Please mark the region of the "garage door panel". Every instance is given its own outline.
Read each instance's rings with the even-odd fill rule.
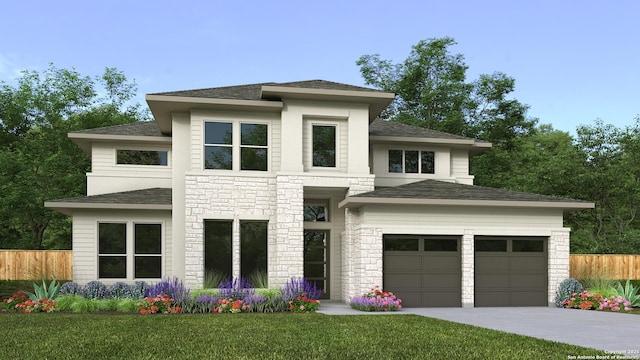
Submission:
[[[422,306],[422,292],[414,290],[398,290],[393,292],[398,298],[402,300],[403,307],[417,307]]]
[[[399,274],[387,274],[385,277],[385,284],[394,284],[395,287],[400,288],[413,288],[417,286],[421,283],[421,274]]]
[[[426,271],[449,272],[459,272],[460,268],[460,264],[459,257],[445,256],[439,256],[436,255],[432,256],[422,256],[422,269]]]
[[[442,290],[435,292],[422,292],[422,306],[429,307],[461,307],[461,295],[459,291],[455,290]]]
[[[459,289],[461,285],[460,280],[459,274],[422,274],[422,280],[421,284],[423,288],[445,288],[455,289]]]
[[[476,290],[475,295],[475,306],[492,307],[502,307],[510,305],[510,297],[509,299],[510,291],[508,290],[494,290],[488,291]]]
[[[515,291],[511,293],[511,301],[519,306],[547,306],[547,299],[546,294],[539,291]]]
[[[422,267],[422,262],[420,256],[416,255],[386,255],[384,262],[385,268],[393,269],[393,271],[404,271],[411,270],[420,271]]]
[[[505,287],[509,282],[509,273],[503,274],[477,274],[475,278],[475,287],[478,288],[488,287],[486,288]]]
[[[546,290],[547,282],[547,278],[546,274],[511,274],[509,282],[511,288],[534,288],[538,290]]]
[[[499,271],[508,270],[510,265],[509,259],[504,256],[493,256],[482,254],[484,255],[477,255],[475,267],[476,271],[480,270],[495,271]]]
[[[510,258],[511,263],[510,264],[512,271],[538,271],[538,272],[546,267],[546,257],[540,256],[533,257],[531,256],[515,256]]]

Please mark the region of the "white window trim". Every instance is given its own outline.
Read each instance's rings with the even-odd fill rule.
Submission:
[[[166,221],[154,221],[146,220],[142,221],[126,220],[121,221],[113,220],[108,221],[98,221],[96,224],[96,279],[106,282],[129,281],[158,281],[165,277],[166,249],[165,250],[166,236]],[[141,256],[161,256],[161,276],[158,278],[135,278],[135,224],[159,224],[161,227],[161,254],[147,254]],[[100,224],[126,224],[125,254],[100,254],[99,247],[99,228]],[[126,278],[99,278],[99,261],[100,256],[122,256],[126,257]]]
[[[253,173],[267,173],[272,172],[272,135],[271,133],[272,125],[270,121],[263,120],[241,119],[215,119],[207,118],[202,120],[201,126],[202,130],[201,139],[201,153],[202,159],[201,164],[202,170],[208,173],[212,172],[221,173],[240,172],[244,173],[248,172]],[[259,148],[263,148],[267,149],[267,171],[255,170],[241,170],[240,162],[241,158],[240,153],[243,146],[241,143],[241,124],[248,124],[267,125],[267,146],[258,146],[244,145],[244,147]],[[206,146],[223,146],[232,148],[232,170],[220,169],[209,169],[205,168],[205,160],[206,156],[205,149]],[[207,144],[205,141],[205,124],[214,122],[219,123],[232,123],[232,144]]]
[[[309,144],[307,144],[308,152],[308,162],[310,170],[319,171],[329,171],[334,172],[339,170],[342,168],[341,159],[341,150],[340,141],[341,137],[340,130],[340,122],[336,121],[318,120],[310,120],[308,123]],[[313,126],[333,126],[335,129],[335,167],[322,167],[313,165]]]

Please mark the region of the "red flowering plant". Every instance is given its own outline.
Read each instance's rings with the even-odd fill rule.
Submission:
[[[10,297],[6,299],[3,300],[2,304],[4,309],[9,310],[14,310],[18,309],[18,310],[22,309],[18,305],[24,304],[30,298],[21,290],[19,290]]]
[[[586,310],[593,310],[599,308],[601,302],[604,298],[599,294],[594,294],[586,290],[579,293],[572,293],[570,298],[561,304],[566,308],[572,308]]]
[[[243,299],[237,299],[229,298],[227,299],[218,299],[217,303],[214,304],[213,313],[238,313],[249,310],[249,306]]]
[[[289,302],[289,310],[295,313],[316,312],[320,304],[320,301],[315,299],[309,299],[304,291],[301,295],[295,296],[297,297]]]
[[[24,313],[45,312],[53,312],[56,305],[55,301],[48,299],[38,299],[35,301],[29,299],[22,303],[16,304],[16,309],[22,310]]]
[[[352,297],[350,300],[350,306],[356,310],[367,311],[396,311],[402,309],[402,300],[396,297],[396,295],[392,292],[384,291],[377,285],[367,293],[361,296]]]
[[[172,299],[166,294],[162,295],[158,295],[154,297],[146,297],[140,301],[136,303],[140,310],[140,314],[154,314],[158,313],[165,314],[175,314],[181,312],[181,308],[175,304],[174,304]]]

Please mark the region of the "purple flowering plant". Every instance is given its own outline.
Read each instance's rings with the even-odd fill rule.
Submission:
[[[378,311],[396,311],[402,309],[402,300],[396,297],[396,295],[391,292],[382,290],[379,286],[375,286],[367,293],[361,296],[352,297],[350,300],[350,307],[362,311],[367,311],[371,312]]]

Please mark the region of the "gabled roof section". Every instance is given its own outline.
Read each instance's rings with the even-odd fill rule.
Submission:
[[[391,205],[449,205],[472,206],[521,207],[576,209],[594,208],[594,203],[578,200],[486,187],[453,183],[429,179],[413,183],[392,187],[383,188],[368,192],[348,197],[339,204],[340,207],[357,208],[368,205],[380,204]]]
[[[396,122],[377,119],[370,124],[369,131],[369,137],[372,142],[400,142],[425,143],[449,145],[461,147],[469,147],[476,152],[480,152],[491,147],[491,143],[486,141],[456,135],[434,130],[421,127],[408,125]]]
[[[276,83],[272,82],[200,89],[155,93],[146,95],[146,100],[157,122],[161,132],[165,134],[171,134],[173,113],[188,112],[194,109],[207,109],[281,112],[283,107],[283,99],[294,99],[328,101],[339,101],[357,103],[365,103],[369,105],[370,122],[394,100],[395,94],[381,90],[322,80],[308,80],[306,81]]]
[[[67,215],[71,215],[74,209],[126,209],[149,210],[171,210],[172,206],[172,189],[168,188],[151,188],[146,189],[87,196],[55,200],[45,202],[45,207],[53,209]]]
[[[90,129],[68,133],[68,137],[87,153],[91,154],[91,143],[103,141],[129,141],[138,143],[171,144],[171,136],[165,135],[161,133],[155,121],[140,122]]]

